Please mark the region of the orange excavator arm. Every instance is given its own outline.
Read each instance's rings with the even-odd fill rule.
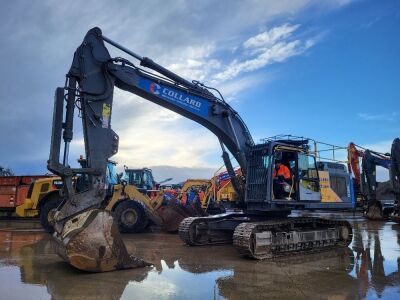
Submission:
[[[349,172],[354,174],[355,181],[358,186],[361,184],[361,180],[360,165],[359,158],[361,158],[364,156],[364,152],[362,150],[358,150],[353,142],[350,142],[348,146],[348,166]]]

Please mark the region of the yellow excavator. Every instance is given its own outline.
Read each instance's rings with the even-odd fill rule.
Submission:
[[[195,204],[199,203],[204,212],[211,214],[217,214],[224,213],[227,208],[234,208],[235,204],[238,199],[238,195],[234,188],[230,179],[227,179],[222,181],[218,179],[216,174],[212,179],[187,179],[183,184],[179,194],[179,198],[182,204],[191,203],[194,196],[197,197]]]
[[[193,193],[197,196],[199,197],[199,204],[200,202],[202,208],[205,209],[206,207],[206,197],[210,194],[212,186],[212,180],[204,179],[188,179],[183,183],[182,187],[179,192],[179,198],[182,204],[186,204],[187,202],[191,200],[190,194]]]
[[[196,81],[190,82],[156,63],[129,50],[103,35],[100,29],[96,27],[88,31],[82,43],[76,50],[64,87],[57,88],[55,94],[50,154],[47,168],[63,179],[62,200],[54,215],[54,238],[57,253],[68,263],[78,269],[93,272],[99,272],[146,266],[146,262],[129,254],[118,231],[118,227],[112,214],[105,209],[113,193],[113,186],[106,180],[107,160],[118,152],[119,136],[111,129],[111,121],[114,87],[130,92],[175,112],[204,126],[216,135],[220,143],[224,162],[238,196],[237,207],[242,210],[215,216],[193,217],[184,219],[179,226],[179,235],[187,245],[203,245],[233,243],[241,255],[259,259],[267,259],[282,255],[312,251],[320,251],[339,246],[346,246],[352,241],[352,227],[348,221],[305,217],[289,217],[292,209],[326,209],[331,207],[322,202],[316,162],[308,150],[307,141],[277,140],[255,144],[247,126],[236,111],[225,101],[219,91]],[[68,163],[69,147],[73,137],[74,109],[79,110],[82,121],[87,166],[80,168],[71,168]],[[290,202],[286,196],[282,178],[273,176],[273,169],[280,159],[286,162],[293,162],[293,191]],[[110,56],[105,42],[134,57],[141,63],[139,67],[124,58]],[[88,188],[81,192],[76,192],[73,187],[73,178],[78,175],[87,176]],[[233,155],[243,173],[242,180],[237,179],[227,149]]]

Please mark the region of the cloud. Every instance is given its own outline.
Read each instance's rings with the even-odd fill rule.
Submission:
[[[195,49],[188,47],[181,52],[177,62],[169,65],[170,69],[187,78],[195,78],[200,81],[204,81],[208,84],[215,86],[225,85],[236,86],[235,90],[230,95],[231,88],[225,91],[227,98],[232,98],[242,90],[251,86],[248,79],[244,85],[242,78],[237,79],[242,73],[246,73],[258,70],[272,63],[284,62],[289,58],[303,53],[314,45],[319,36],[303,40],[299,39],[290,39],[296,30],[300,28],[299,24],[292,25],[288,23],[282,25],[273,27],[270,29],[249,38],[235,46],[234,56],[230,62],[224,62],[224,56],[219,55],[222,52],[229,52],[230,48],[221,46],[216,48],[215,43],[203,45]]]
[[[104,34],[140,55],[147,56],[187,78],[216,84],[225,94],[228,99],[238,98],[240,92],[263,82],[251,73],[273,63],[284,62],[289,58],[303,53],[313,45],[313,37],[307,37],[296,20],[303,12],[318,8],[328,11],[341,7],[342,1],[329,1],[329,5],[307,0],[258,1],[254,0],[238,1],[199,1],[195,6],[189,1],[168,2],[160,0],[153,0],[145,5],[139,1],[115,1],[95,0],[64,2],[50,0],[37,2],[16,0],[11,2],[3,1],[0,5],[0,33],[3,38],[0,54],[4,58],[0,72],[0,102],[2,116],[0,120],[0,136],[2,140],[0,155],[4,163],[20,173],[45,172],[49,149],[54,91],[57,86],[63,86],[75,49],[81,42],[87,30],[95,26],[102,28]],[[121,137],[121,146],[117,158],[139,165],[158,165],[175,164],[179,166],[214,166],[220,154],[216,138],[201,127],[167,110],[126,93],[116,92],[113,119],[113,128]],[[82,154],[82,135],[78,119],[75,128],[71,156]],[[110,47],[111,56],[121,56],[121,52]],[[209,159],[215,151],[214,161]]]
[[[368,121],[387,121],[394,122],[398,121],[398,114],[397,112],[394,112],[390,113],[379,114],[367,113],[359,113],[357,114],[358,118]]]
[[[243,43],[244,48],[249,49],[261,49],[265,47],[270,46],[281,40],[290,36],[293,32],[297,30],[300,26],[299,24],[293,25],[288,24],[284,24],[263,32],[257,35],[250,38]]]
[[[113,109],[112,124],[113,130],[120,136],[119,151],[112,159],[117,161],[122,164],[137,167],[147,167],[156,165],[171,165],[181,167],[204,167],[205,163],[205,157],[213,153],[220,155],[220,147],[217,139],[210,131],[175,113],[150,102],[146,101],[139,97],[122,91],[118,91],[115,96]],[[75,136],[74,142],[71,145],[70,156],[72,160],[84,152],[83,141],[82,134]],[[215,164],[208,162],[206,166],[215,167]],[[119,99],[125,99],[120,102]]]
[[[236,100],[238,95],[242,91],[259,85],[263,83],[267,83],[273,79],[267,73],[265,76],[253,75],[242,76],[241,78],[234,80],[223,82],[219,85],[219,89],[224,96],[224,97],[227,102],[231,102],[232,100]]]
[[[207,45],[202,45],[195,48],[190,46],[180,52],[179,57],[176,57],[176,61],[168,65],[168,69],[178,74],[183,77],[194,79],[201,81],[205,81],[210,77],[211,73],[217,69],[221,68],[221,63],[218,59],[210,57],[213,53],[214,55],[215,48],[214,44],[205,44]]]
[[[311,39],[304,42],[298,40],[283,42],[279,42],[270,46],[257,48],[253,53],[258,53],[258,55],[250,59],[238,60],[234,60],[221,72],[215,75],[216,82],[230,80],[240,75],[240,74],[258,70],[270,64],[285,61],[289,58],[304,53],[309,48],[315,44]]]
[[[391,146],[393,142],[393,140],[383,140],[385,141],[381,141],[369,144],[361,145],[363,148],[372,150],[377,152],[384,153],[390,153],[391,149]]]

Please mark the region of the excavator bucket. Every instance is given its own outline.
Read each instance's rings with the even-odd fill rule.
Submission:
[[[60,256],[67,262],[74,267],[80,270],[90,272],[103,272],[148,266],[150,264],[139,258],[134,257],[128,254],[126,247],[118,230],[118,227],[113,218],[110,212],[98,209],[91,209],[73,217],[66,221],[60,233],[56,232],[54,236],[56,243],[56,253]]]

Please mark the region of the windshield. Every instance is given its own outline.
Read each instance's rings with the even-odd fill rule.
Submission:
[[[107,174],[106,178],[108,183],[113,185],[118,184],[118,177],[115,168],[115,164],[108,162],[107,167]]]
[[[142,171],[140,170],[135,170],[137,171],[131,170],[127,170],[129,171],[125,171],[125,175],[124,177],[127,182],[132,185],[139,186],[143,185],[142,184],[142,177],[141,175]]]
[[[145,171],[143,175],[143,177],[144,185],[145,185],[147,189],[152,189],[154,184],[154,181],[151,173],[147,171]]]

